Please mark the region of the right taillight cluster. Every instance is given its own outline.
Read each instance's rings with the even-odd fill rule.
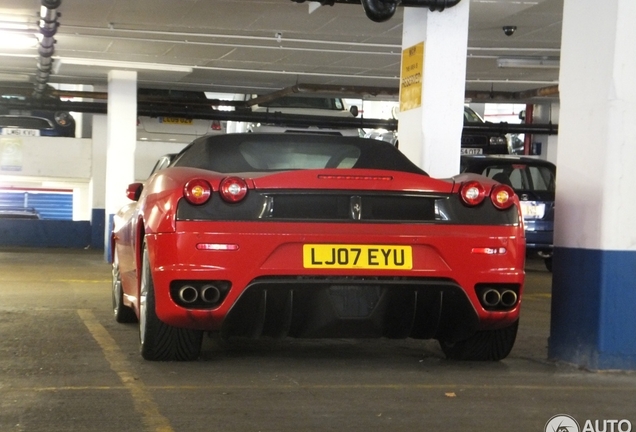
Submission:
[[[185,184],[183,194],[184,198],[191,204],[196,205],[203,205],[211,199],[214,189],[208,181],[203,179],[192,179]],[[247,184],[245,180],[239,177],[226,177],[220,182],[218,191],[221,198],[228,203],[237,203],[244,199],[247,194]]]
[[[469,181],[462,184],[459,191],[462,201],[468,206],[476,206],[482,203],[487,196],[485,187],[479,181]],[[495,207],[503,210],[511,207],[514,203],[514,198],[515,192],[510,186],[499,184],[492,187],[488,196]]]

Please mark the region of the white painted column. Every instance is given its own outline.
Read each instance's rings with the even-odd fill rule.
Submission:
[[[555,124],[559,124],[559,119],[560,107],[559,103],[551,103],[549,104],[544,104],[534,105],[533,114],[533,123],[538,124],[546,124],[550,123]],[[557,157],[558,135],[533,135],[533,142],[541,142],[541,151],[540,158],[556,164]]]
[[[107,144],[107,115],[94,115],[92,119],[92,164],[91,177],[89,186],[91,207],[91,228],[92,234],[91,245],[96,248],[104,248],[106,238],[105,208]]]
[[[470,1],[464,0],[457,5],[440,12],[432,12],[428,9],[408,7],[404,8],[402,71],[400,98],[399,129],[399,148],[415,163],[434,177],[449,177],[459,172],[465,89],[469,7]],[[420,46],[423,43],[423,63],[418,65],[413,48]],[[412,90],[417,87],[417,72],[421,72],[421,90],[418,89],[421,102],[416,101],[418,95]]]
[[[633,198],[633,186],[636,182],[636,129],[633,122],[636,117],[636,25],[636,2],[632,0],[564,0],[564,11],[561,65],[559,82],[561,107],[559,126],[558,160],[551,332],[549,343],[549,357],[592,369],[636,369],[636,320],[634,316],[636,301],[636,202]]]
[[[137,102],[137,72],[113,70],[108,73],[108,108],[106,138],[107,142],[105,195],[106,223],[104,236],[105,240],[105,252],[108,259],[110,251],[110,237],[113,215],[124,205],[130,202],[126,196],[126,187],[134,181],[134,158],[136,142]],[[93,134],[93,139],[97,138]]]

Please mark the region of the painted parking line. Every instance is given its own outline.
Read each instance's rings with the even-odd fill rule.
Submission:
[[[523,295],[523,299],[530,300],[549,299],[553,296],[549,293],[537,293],[535,294],[525,294]]]
[[[408,391],[412,390],[449,391],[477,391],[481,390],[516,391],[585,392],[617,392],[636,393],[636,387],[631,385],[617,386],[577,385],[541,384],[503,384],[499,385],[481,384],[462,384],[458,383],[438,384],[425,384],[407,383],[405,384],[265,384],[261,385],[255,384],[245,385],[223,384],[181,385],[143,386],[145,391],[233,391],[248,390],[246,391],[297,390],[383,390]],[[119,391],[127,389],[127,385],[117,386],[54,386],[12,388],[11,391],[36,392],[85,391]],[[172,431],[172,429],[160,429],[166,431]]]
[[[37,283],[40,284],[53,283],[76,284],[110,284],[112,281],[109,279],[50,279],[44,280],[40,278],[30,278],[32,279],[21,277],[0,277],[0,282],[6,283],[29,284],[33,284]]]
[[[160,414],[158,406],[151,396],[149,390],[140,379],[132,375],[132,366],[109,333],[99,322],[90,310],[81,309],[76,311],[91,334],[100,346],[111,368],[119,377],[124,387],[131,393],[136,411],[142,415],[142,421],[145,426],[145,430],[160,432],[174,432],[168,419]]]
[[[109,279],[58,279],[56,280],[52,280],[52,282],[74,283],[109,283],[113,282]]]

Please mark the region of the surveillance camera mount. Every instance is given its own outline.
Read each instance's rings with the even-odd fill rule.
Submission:
[[[512,36],[516,30],[517,28],[517,26],[511,25],[505,25],[507,26],[503,26],[502,29],[505,35],[508,36]]]

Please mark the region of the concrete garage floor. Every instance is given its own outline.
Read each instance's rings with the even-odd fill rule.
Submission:
[[[591,372],[547,361],[547,340],[549,333],[551,277],[540,261],[529,261],[521,324],[516,346],[508,358],[498,363],[454,362],[445,360],[435,341],[390,340],[286,340],[279,342],[258,341],[225,343],[206,338],[202,359],[192,363],[154,363],[143,361],[138,352],[136,325],[116,324],[111,316],[110,269],[101,252],[77,250],[0,249],[0,431],[242,431],[544,431],[546,423],[555,414],[567,414],[577,419],[583,431],[586,421],[629,420],[636,430],[636,372]],[[608,430],[628,430],[626,421],[618,429],[618,423],[604,423]]]

